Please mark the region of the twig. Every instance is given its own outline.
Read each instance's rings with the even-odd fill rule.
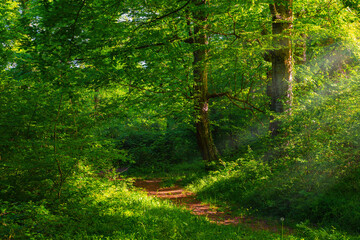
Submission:
[[[233,101],[233,100],[243,103],[251,107],[251,108],[263,113],[266,111],[260,109],[252,104],[245,100],[239,99],[235,97],[230,95],[231,94],[226,94],[226,95],[232,103],[233,102],[236,106],[240,106]],[[246,107],[241,107],[239,108],[246,109],[250,109]]]
[[[145,25],[147,25],[159,20],[160,20],[169,16],[175,13],[180,11],[186,7],[187,5],[191,3],[191,0],[190,0],[186,2],[186,4],[177,9],[174,10],[162,16],[158,17],[156,17],[156,18],[144,23],[139,25],[139,26],[135,28],[133,32],[137,31],[139,28]]]

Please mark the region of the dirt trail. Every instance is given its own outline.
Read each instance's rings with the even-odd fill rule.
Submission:
[[[247,226],[254,230],[265,230],[277,233],[281,233],[282,229],[281,225],[273,223],[263,220],[261,220],[246,216],[233,216],[230,211],[220,211],[218,207],[214,207],[197,200],[195,194],[186,190],[181,187],[176,185],[172,187],[161,187],[162,179],[156,179],[146,180],[138,179],[134,182],[134,186],[145,190],[150,195],[165,199],[169,199],[176,204],[184,206],[191,211],[194,215],[205,216],[212,222],[219,224],[226,225],[233,225],[242,224]],[[287,234],[294,232],[290,229],[284,227],[284,233]]]

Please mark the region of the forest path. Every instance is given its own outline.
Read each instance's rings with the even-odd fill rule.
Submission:
[[[136,179],[134,183],[134,187],[140,188],[144,190],[151,196],[155,196],[159,198],[172,200],[171,201],[175,204],[184,206],[191,211],[192,214],[200,216],[206,216],[211,222],[222,225],[236,225],[241,224],[246,226],[254,230],[264,230],[272,232],[281,234],[282,230],[282,226],[277,223],[272,222],[263,220],[256,219],[252,217],[246,216],[233,216],[230,210],[221,211],[218,207],[203,203],[196,199],[196,194],[184,189],[180,185],[175,185],[171,187],[162,187],[161,185],[163,181],[162,179],[149,179],[151,180]],[[284,234],[289,234],[293,232],[293,230],[287,227],[283,227]]]

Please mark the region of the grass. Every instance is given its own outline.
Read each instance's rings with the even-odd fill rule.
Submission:
[[[211,223],[205,218],[192,215],[188,210],[174,205],[167,201],[156,199],[129,187],[125,181],[112,181],[87,176],[83,176],[71,180],[64,190],[62,201],[45,202],[47,201],[22,203],[1,201],[1,212],[0,235],[7,239],[208,239],[281,239],[280,235],[262,231],[254,232],[242,226],[224,226]],[[298,239],[298,238],[290,236],[284,239]]]
[[[320,240],[324,239],[353,240],[360,238],[345,234],[333,228],[327,229],[314,229],[307,223],[298,224],[296,235],[283,235],[281,232],[277,234],[265,231],[254,231],[242,225],[232,226],[218,225],[210,222],[206,218],[193,215],[187,210],[168,201],[150,197],[132,187],[131,178],[121,181],[110,181],[106,178],[98,178],[93,175],[84,173],[78,175],[69,181],[63,191],[62,199],[45,200],[37,202],[22,202],[0,201],[0,235],[5,239],[221,239],[263,239]],[[201,184],[197,186],[199,190],[207,185],[210,186],[233,177],[227,170],[229,176],[225,176],[223,172],[214,173],[202,178],[197,178],[196,182]],[[180,171],[177,177],[175,172],[167,175],[170,182],[188,176],[192,179],[193,175],[189,173],[185,176]],[[216,203],[226,205],[219,194],[215,197],[210,194],[208,199],[216,199]],[[285,225],[289,220],[285,219]]]
[[[214,224],[204,217],[195,216],[182,207],[174,205],[168,201],[150,197],[132,187],[132,178],[128,176],[124,181],[110,181],[106,178],[100,178],[95,175],[80,169],[79,173],[67,182],[63,190],[61,199],[51,199],[34,202],[16,202],[0,200],[0,235],[5,239],[221,239],[255,239],[328,240],[357,240],[360,236],[352,236],[332,227],[314,228],[309,222],[291,221],[291,218],[285,217],[284,225],[291,225],[296,231],[294,235],[277,234],[265,231],[254,231],[242,225],[228,226]],[[258,161],[252,156],[233,162],[224,163],[224,169],[206,175],[200,164],[184,163],[176,166],[166,173],[151,174],[144,177],[151,178],[165,178],[164,186],[171,186],[179,181],[189,189],[196,192],[204,200],[224,208],[232,205],[235,215],[256,215],[267,220],[274,220],[283,225],[275,215],[261,213],[255,208],[251,208],[245,204],[238,204],[243,200],[254,200],[254,191],[270,184],[273,177],[267,166]],[[357,179],[349,178],[346,182],[353,181]]]
[[[276,221],[280,224],[284,224],[298,231],[297,235],[305,239],[341,239],[345,240],[354,239],[360,239],[360,235],[357,235],[360,225],[356,220],[358,216],[359,204],[353,204],[359,193],[353,189],[356,184],[359,176],[356,171],[354,177],[343,178],[338,180],[338,185],[334,185],[323,194],[315,191],[311,192],[306,192],[306,196],[299,195],[299,193],[303,194],[303,186],[300,178],[292,177],[294,178],[283,179],[290,172],[282,172],[282,181],[278,181],[279,173],[274,173],[269,170],[268,166],[261,161],[256,161],[252,156],[245,159],[240,159],[234,162],[225,164],[223,169],[211,173],[202,178],[198,179],[188,186],[191,191],[195,192],[202,201],[219,205],[231,206],[236,215],[254,216],[272,222]],[[341,228],[335,227],[341,220],[348,217],[346,227],[343,222]],[[333,215],[338,217],[329,220],[329,216]],[[282,217],[285,217],[285,222],[279,222]],[[349,230],[353,235],[348,234],[343,230]],[[323,215],[315,217],[319,212],[323,212]],[[311,218],[313,225],[307,220]],[[339,192],[343,192],[343,195],[339,196]],[[318,228],[314,227],[317,222]],[[304,202],[300,204],[302,198]],[[346,192],[350,197],[346,196]]]

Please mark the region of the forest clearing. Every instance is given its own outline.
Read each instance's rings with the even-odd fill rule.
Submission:
[[[83,0],[0,0],[0,239],[168,239],[351,240],[360,239],[360,0]]]

